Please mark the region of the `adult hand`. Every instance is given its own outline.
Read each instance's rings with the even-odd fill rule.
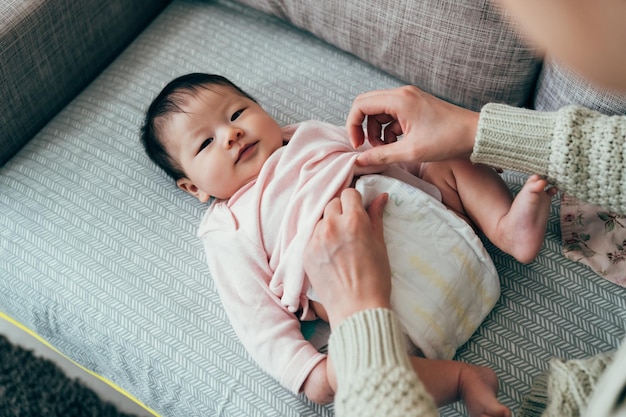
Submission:
[[[312,237],[304,252],[304,268],[316,292],[327,312],[331,326],[337,325],[346,318],[361,310],[381,307],[390,309],[391,277],[389,262],[383,236],[382,213],[388,198],[387,194],[380,195],[371,204],[367,212],[364,208],[360,194],[350,187],[342,192],[340,196],[330,201],[325,210],[323,217],[316,226]]]
[[[473,149],[479,114],[439,99],[413,86],[406,86],[395,89],[371,91],[360,95],[355,99],[348,115],[346,125],[351,142],[355,148],[363,144],[365,137],[362,122],[366,120],[367,137],[373,148],[361,153],[356,161],[359,166],[368,166],[399,162],[417,162],[436,161],[463,156],[468,157]],[[400,135],[405,135],[401,140],[397,140]]]

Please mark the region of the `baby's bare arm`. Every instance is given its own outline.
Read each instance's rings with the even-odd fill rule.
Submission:
[[[329,383],[327,373],[327,359],[325,358],[317,364],[317,365],[310,373],[303,385],[303,390],[305,394],[310,400],[319,404],[327,404],[333,401],[335,394]]]

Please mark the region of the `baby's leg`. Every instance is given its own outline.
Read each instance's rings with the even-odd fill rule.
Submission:
[[[488,166],[480,164],[472,164],[467,158],[426,164],[423,171],[423,179],[434,184],[442,191],[443,203],[456,212],[466,216],[497,246],[523,263],[531,262],[536,256],[542,246],[549,212],[551,197],[556,193],[556,189],[552,188],[546,191],[547,182],[537,176],[531,176],[514,201],[512,195],[506,184],[495,170]]]
[[[557,189],[553,187],[546,189],[550,183],[537,175],[531,175],[515,198],[507,214],[501,218],[493,234],[493,243],[516,258],[519,262],[528,263],[534,260],[542,246],[550,210],[551,198],[557,193]]]
[[[497,400],[498,383],[496,375],[491,369],[472,365],[462,362],[447,360],[433,360],[416,357],[410,357],[413,367],[428,391],[433,397],[438,407],[452,403],[458,400],[463,400],[468,410],[470,417],[511,417],[511,411]]]

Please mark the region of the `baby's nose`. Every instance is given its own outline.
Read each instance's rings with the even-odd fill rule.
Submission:
[[[244,136],[244,133],[242,129],[238,127],[232,127],[227,130],[227,142],[230,146],[236,142]]]

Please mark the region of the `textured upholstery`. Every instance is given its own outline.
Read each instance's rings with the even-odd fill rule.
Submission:
[[[289,393],[255,366],[238,341],[227,320],[204,261],[203,249],[195,234],[204,207],[175,187],[145,156],[137,138],[145,108],[162,87],[175,76],[194,71],[216,72],[228,77],[248,91],[283,124],[314,118],[342,125],[353,97],[363,91],[397,86],[405,83],[281,21],[239,5],[186,0],[176,0],[91,84],[0,169],[0,310],[34,331],[71,358],[122,387],[163,416],[332,416],[332,406],[320,407]],[[614,348],[626,333],[626,290],[599,278],[584,267],[564,259],[560,250],[557,206],[553,207],[545,244],[538,261],[524,267],[487,244],[502,280],[502,295],[496,307],[470,341],[458,351],[457,359],[493,367],[501,379],[501,400],[515,410],[536,375],[546,368],[550,357],[579,358]],[[515,191],[520,189],[524,176],[508,172],[505,177]],[[464,416],[463,406],[456,404],[442,411],[443,416]]]
[[[0,9],[0,166],[4,163],[50,119],[93,79],[153,18],[169,0],[114,1],[64,0],[3,0]]]
[[[596,110],[605,114],[613,115],[626,114],[626,93],[614,92],[592,85],[577,74],[553,59],[547,59],[544,65],[537,84],[537,90],[534,102],[534,108],[543,111],[553,111],[567,105],[573,104]]]
[[[237,0],[243,3],[283,18],[331,43],[396,76],[407,83],[413,84],[445,100],[476,110],[488,102],[501,102],[519,106],[528,104],[540,67],[540,60],[535,57],[533,49],[522,42],[496,8],[487,0],[458,1],[454,0],[401,0],[382,2],[378,0],[350,1]]]

